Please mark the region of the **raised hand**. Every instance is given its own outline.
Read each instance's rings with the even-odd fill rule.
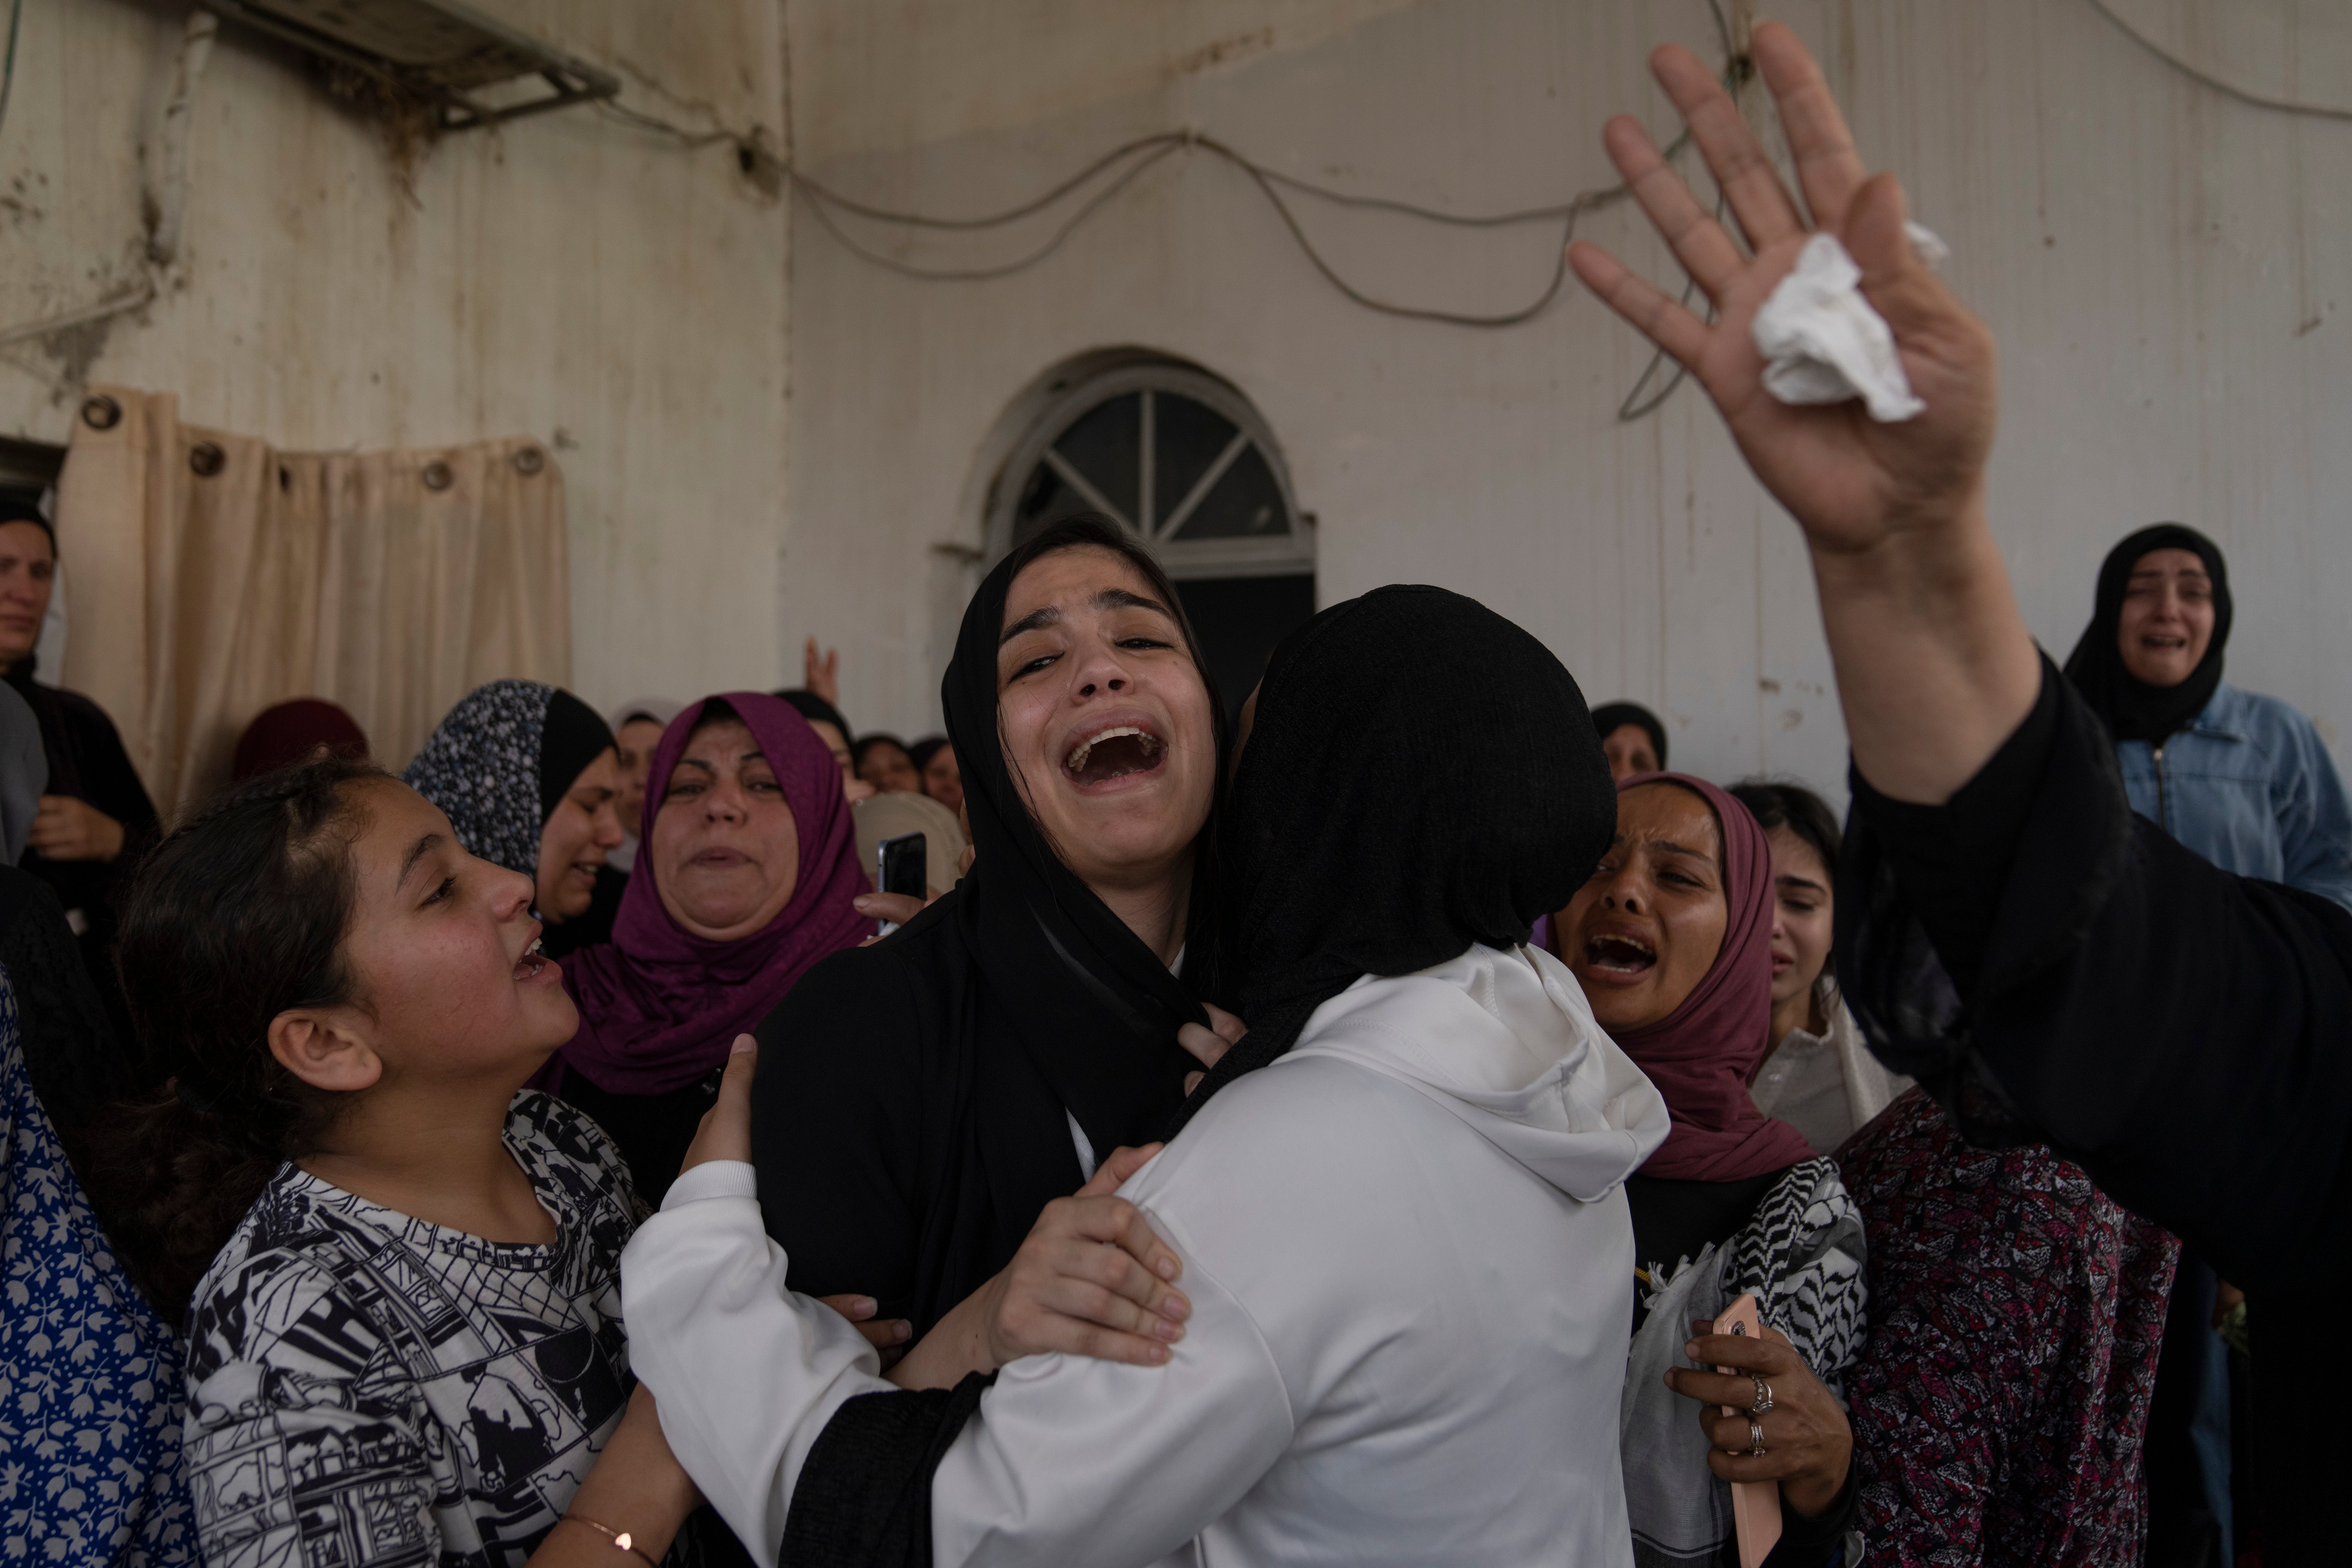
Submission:
[[[1693,374],[1722,412],[1739,447],[1763,483],[1801,521],[1817,550],[1864,551],[1902,528],[1948,522],[1978,500],[1995,423],[1996,376],[1991,336],[1914,252],[1906,236],[1904,195],[1892,175],[1869,176],[1818,67],[1787,26],[1768,22],[1754,33],[1753,53],[1780,111],[1812,220],[1811,226],[1716,76],[1690,51],[1669,44],[1652,55],[1653,72],[1684,117],[1748,245],[1745,252],[1693,194],[1635,120],[1619,115],[1605,126],[1603,143],[1642,207],[1717,310],[1712,326],[1591,243],[1576,244],[1569,257],[1580,279]],[[1856,401],[1823,405],[1784,405],[1765,390],[1751,330],[1755,314],[1792,266],[1814,226],[1837,235],[1862,271],[1864,292],[1893,329],[1906,376],[1927,410],[1911,421],[1880,424]]]
[[[1611,121],[1603,141],[1638,203],[1717,309],[1711,326],[1591,244],[1572,247],[1570,261],[1591,288],[1699,379],[1755,473],[1805,529],[1855,765],[1873,786],[1897,800],[1939,805],[1975,774],[2032,710],[2042,668],[1984,515],[1984,469],[1995,426],[1997,376],[1990,334],[1913,252],[1904,230],[1903,194],[1891,175],[1867,176],[1820,70],[1787,27],[1766,23],[1754,33],[1753,54],[1777,102],[1813,222],[1838,237],[1859,268],[1863,292],[1890,326],[1908,382],[1926,410],[1907,422],[1875,423],[1859,403],[1788,406],[1765,391],[1751,328],[1757,311],[1790,269],[1811,232],[1805,216],[1713,75],[1689,52],[1668,45],[1652,56],[1653,70],[1685,118],[1750,247],[1745,252],[1694,196],[1635,121]]]
[[[838,685],[839,656],[837,649],[821,651],[818,640],[813,636],[807,638],[804,648],[804,689],[830,703],[839,705]]]

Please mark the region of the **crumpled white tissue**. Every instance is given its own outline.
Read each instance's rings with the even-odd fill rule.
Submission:
[[[1861,396],[1874,420],[1895,423],[1915,417],[1927,407],[1911,391],[1889,327],[1859,289],[1859,268],[1833,234],[1816,233],[1803,247],[1794,269],[1783,279],[1752,321],[1752,337],[1767,362],[1762,377],[1766,388],[1780,402],[1797,405],[1832,404]],[[1906,229],[1917,255],[1932,268],[1949,258],[1949,248],[1932,232],[1913,222]]]

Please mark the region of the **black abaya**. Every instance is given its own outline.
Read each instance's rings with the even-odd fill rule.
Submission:
[[[2315,1351],[2352,1289],[2352,915],[2325,898],[2221,871],[2129,811],[2105,729],[2046,659],[2037,708],[2000,752],[1945,807],[1889,802],[1857,777],[1837,905],[1839,978],[1874,1051],[1889,1068],[1919,1078],[1971,1142],[1990,1146],[2043,1139],[2129,1208],[2174,1231],[2249,1293],[2257,1481],[2266,1563],[2332,1562],[2343,1547],[2334,1482],[2340,1422],[2312,1384]]]
[[[160,836],[159,816],[108,715],[88,697],[35,681],[36,656],[27,655],[1,676],[24,697],[38,721],[48,770],[47,794],[80,799],[114,819],[122,827],[122,846],[113,860],[51,861],[28,846],[17,864],[53,888],[73,927],[83,959],[120,1037],[131,1037],[112,957],[119,900],[130,872]]]

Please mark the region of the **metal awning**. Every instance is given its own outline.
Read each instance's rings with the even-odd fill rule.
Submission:
[[[454,0],[200,0],[205,7],[229,20],[274,35],[333,61],[377,78],[409,97],[438,103],[438,127],[446,132],[469,129],[617,95],[621,82],[607,72],[555,50]],[[531,78],[538,78],[547,90],[518,101],[484,102],[481,90]]]

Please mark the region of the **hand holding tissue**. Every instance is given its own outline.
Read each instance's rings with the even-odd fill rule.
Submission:
[[[1824,405],[1862,397],[1872,418],[1884,423],[1908,420],[1925,411],[1926,405],[1913,395],[1888,325],[1860,290],[1860,270],[1834,234],[1817,232],[1803,246],[1794,269],[1782,279],[1752,321],[1754,344],[1768,362],[1761,374],[1765,389],[1784,405]],[[1932,267],[1948,257],[1948,249],[1936,235],[1916,223],[1906,226],[1916,251]]]

